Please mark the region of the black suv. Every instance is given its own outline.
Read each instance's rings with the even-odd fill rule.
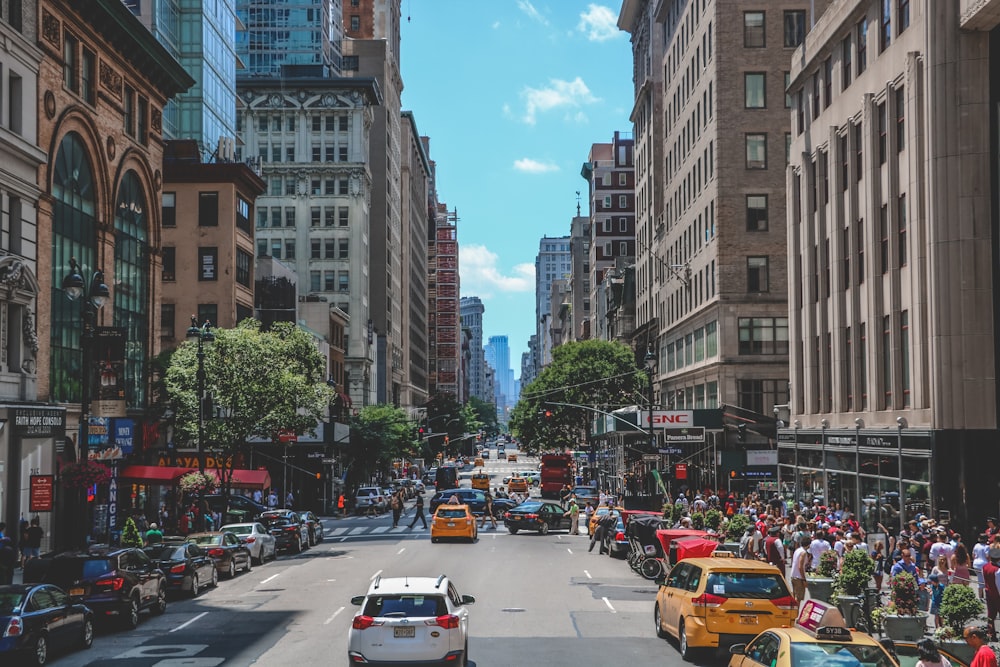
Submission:
[[[433,496],[429,503],[429,511],[432,516],[439,505],[447,503],[452,496],[457,496],[460,503],[468,505],[473,514],[478,516],[484,513],[485,509],[485,495],[483,491],[477,489],[465,488],[454,488],[440,491]]]
[[[139,612],[147,608],[154,615],[164,614],[167,605],[166,594],[167,588],[164,574],[141,549],[125,548],[101,554],[62,554],[51,558],[33,559],[26,564],[23,579],[25,583],[48,583],[61,587],[76,601],[81,602],[94,611],[97,618],[109,620],[116,616],[126,628],[133,629],[139,624]]]
[[[266,506],[255,502],[251,498],[236,494],[230,494],[227,508],[224,496],[220,494],[204,495],[204,499],[212,510],[220,513],[224,518],[223,523],[228,523],[225,519],[226,510],[231,511],[243,512],[243,520],[248,522],[256,520],[262,513],[268,510]]]

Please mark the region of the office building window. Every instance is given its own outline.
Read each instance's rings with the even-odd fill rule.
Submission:
[[[628,219],[622,216],[619,220],[619,231],[624,233],[628,231]]]
[[[161,310],[160,337],[172,340],[175,335],[175,304],[167,303],[161,303],[160,310]]]
[[[284,194],[287,196],[294,196],[296,193],[296,179],[293,177],[287,177],[284,182]]]
[[[78,65],[77,61],[79,44],[78,40],[67,32],[64,34],[63,45],[63,86],[75,93],[79,92],[78,85]]]
[[[884,165],[887,158],[887,115],[886,102],[878,103],[876,112],[878,131],[878,159],[880,165]]]
[[[338,239],[338,259],[348,259],[349,255],[349,239]]]
[[[164,192],[161,197],[161,219],[163,227],[172,227],[176,226],[176,194],[173,192]]]
[[[311,116],[311,128],[313,132],[318,132],[322,131],[322,117],[317,115]]]
[[[198,250],[199,281],[216,281],[218,276],[218,249],[215,247],[200,247]]]
[[[295,239],[286,239],[285,242],[285,259],[295,259]]]
[[[832,63],[832,57],[828,57],[824,62],[823,68],[824,72],[824,79],[823,83],[824,89],[824,97],[823,104],[824,108],[828,108],[832,101],[833,88],[832,87],[833,70]]]
[[[321,218],[321,207],[310,207],[310,226],[315,228],[320,226]]]
[[[325,258],[330,259],[336,259],[336,239],[325,239],[324,246]]]
[[[770,414],[775,405],[786,405],[789,399],[788,384],[788,379],[737,379],[737,386],[739,407],[763,414]]]
[[[341,227],[347,227],[349,222],[349,207],[338,207],[338,225]]]
[[[790,83],[790,72],[786,71],[783,75],[784,85],[784,107],[791,110],[793,101],[791,93],[788,90]]]
[[[744,355],[784,355],[789,353],[788,322],[788,317],[761,317],[756,318],[738,318],[739,354]],[[709,356],[715,356],[713,351]]]
[[[321,259],[321,241],[318,239],[312,239],[310,243],[310,259]]]
[[[314,270],[310,272],[310,292],[319,292],[321,289],[322,271]]]
[[[864,231],[864,218],[859,218],[857,222],[856,231],[856,245],[858,256],[858,285],[864,283],[865,279],[865,245],[866,243]]]
[[[891,12],[893,0],[881,0],[880,25],[879,38],[880,36],[880,53],[890,46],[892,38],[891,23]]]
[[[880,267],[883,274],[887,273],[889,269],[889,241],[888,212],[887,205],[883,204],[880,209],[879,218],[880,244]]]
[[[208,323],[212,326],[218,326],[218,304],[198,304],[197,309],[197,319],[200,324]]]
[[[338,195],[345,196],[349,194],[349,179],[343,178],[338,180]]]
[[[762,109],[766,107],[765,83],[766,79],[765,73],[761,72],[749,72],[744,74],[745,100],[745,109],[757,108]]]
[[[135,136],[135,91],[129,87],[125,85],[123,96],[123,116],[124,132],[129,136]]]
[[[744,21],[744,48],[764,48],[766,45],[765,32],[765,13],[761,11],[749,11],[743,13]]]
[[[285,227],[295,228],[296,214],[295,208],[289,207],[284,209]]]
[[[852,40],[850,34],[841,41],[841,61],[842,83],[842,90],[846,89],[850,84],[852,79]]]
[[[136,121],[137,125],[136,132],[136,138],[139,143],[143,145],[147,145],[148,139],[149,105],[148,99],[142,96],[138,96],[137,100],[136,115]]]
[[[323,209],[324,227],[334,227],[336,220],[336,207],[327,207]]]
[[[890,409],[894,407],[892,393],[893,378],[892,373],[893,366],[892,361],[891,328],[891,317],[887,314],[883,319],[882,349],[884,400],[883,409]]]
[[[360,15],[351,15],[350,18],[351,31],[356,31],[360,30]]]
[[[895,92],[896,131],[896,144],[897,152],[904,150],[906,144],[905,127],[906,95],[904,87],[900,86]]]
[[[324,271],[324,291],[331,292],[335,290],[336,271]]]
[[[338,271],[338,287],[339,291],[344,292],[349,292],[349,271]]]
[[[910,395],[911,391],[910,380],[909,320],[909,312],[904,310],[900,315],[900,325],[901,387],[903,395],[903,408],[911,407],[911,402]]]
[[[746,217],[747,231],[757,232],[758,231],[768,231],[768,195],[746,195]]]
[[[899,267],[906,266],[908,261],[907,236],[907,199],[905,193],[898,197],[898,214],[897,233],[898,245]]]
[[[237,249],[236,260],[236,282],[246,287],[251,287],[251,272],[252,258],[250,254],[241,249]]]
[[[277,259],[281,259],[282,247],[282,243],[281,239],[271,239],[271,256]]]
[[[908,28],[910,20],[910,0],[898,0],[897,11],[897,20],[898,26],[897,35],[901,34]]]
[[[81,94],[86,102],[92,105],[96,102],[96,55],[90,50],[83,48],[81,62]]]
[[[768,276],[768,256],[747,257],[747,291],[753,293],[769,291]]]
[[[345,144],[338,147],[338,160],[341,162],[348,162],[348,148]]]
[[[161,248],[162,266],[162,280],[166,282],[171,282],[176,280],[176,248],[171,246],[165,246]]]
[[[864,135],[861,123],[853,124],[855,151],[855,176],[857,181],[861,182],[863,174],[863,147]]]
[[[324,195],[328,195],[331,196],[336,194],[336,181],[333,179],[324,179]]]
[[[868,20],[867,17],[861,19],[856,27],[857,43],[857,75],[861,74],[866,70],[867,64],[867,50],[868,28]]]
[[[746,152],[746,169],[766,169],[767,165],[766,134],[754,133],[745,134]]]
[[[199,192],[198,223],[200,227],[214,226],[218,226],[219,221],[218,196],[218,192]]]
[[[803,10],[791,10],[784,12],[784,46],[787,48],[794,48],[799,46],[804,39],[806,24],[806,12]]]
[[[627,195],[619,195],[619,202],[618,204],[619,208],[624,209],[628,207],[628,199]]]
[[[267,245],[268,243],[266,239],[257,239],[257,257],[267,257]]]

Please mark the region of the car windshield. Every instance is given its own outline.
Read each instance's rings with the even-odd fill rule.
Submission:
[[[791,667],[894,667],[894,664],[885,652],[878,646],[851,644],[832,642],[815,643],[793,642],[791,646]]]
[[[224,529],[234,533],[238,535],[244,535],[252,533],[252,526],[247,524],[245,525],[228,525],[223,527]]]
[[[0,592],[0,615],[8,615],[12,613],[14,609],[20,607],[24,597],[24,593],[13,591],[7,591],[3,592]]]
[[[442,596],[406,594],[408,595],[399,595],[372,596],[368,598],[363,611],[364,615],[375,617],[395,617],[402,618],[425,617],[436,617],[448,614],[447,604]]]
[[[199,535],[188,538],[190,541],[200,545],[216,545],[222,543],[222,534],[218,535]]]
[[[465,508],[457,509],[448,509],[444,507],[438,510],[437,515],[443,518],[466,518],[467,514]]]
[[[186,557],[185,547],[176,545],[171,545],[163,547],[150,549],[145,549],[146,554],[153,560],[184,560]]]
[[[749,572],[713,572],[708,577],[705,590],[720,596],[740,598],[765,599],[775,599],[787,596],[789,592],[780,574]]]

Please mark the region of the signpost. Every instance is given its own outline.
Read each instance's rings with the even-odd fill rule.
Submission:
[[[45,512],[49,512],[53,511],[54,493],[54,475],[30,475],[30,481],[29,508],[30,513]]]

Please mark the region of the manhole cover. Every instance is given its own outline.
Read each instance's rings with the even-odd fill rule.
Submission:
[[[504,612],[514,613],[527,611],[523,608],[502,608],[501,611]]]

